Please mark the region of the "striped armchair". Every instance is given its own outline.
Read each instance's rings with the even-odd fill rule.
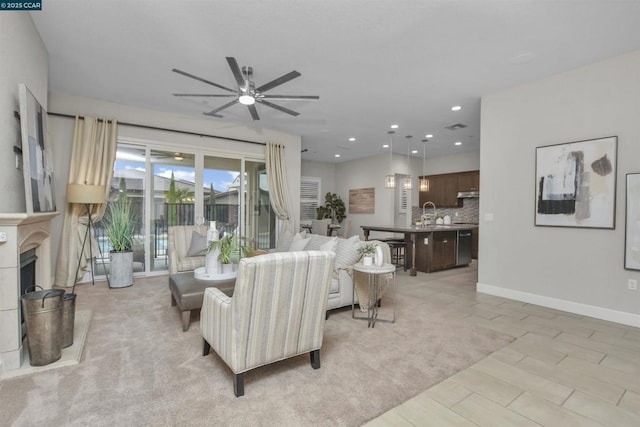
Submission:
[[[194,270],[205,265],[205,258],[204,254],[199,256],[187,256],[191,245],[193,231],[202,236],[207,236],[208,226],[186,225],[187,226],[170,226],[168,230],[168,248],[169,274],[176,274],[182,272]]]
[[[208,355],[211,347],[230,368],[234,374],[234,392],[237,397],[244,395],[243,374],[251,369],[309,352],[312,368],[320,368],[320,349],[322,344],[328,295],[335,254],[331,252],[317,251],[273,253],[240,260],[233,298],[229,297],[216,288],[206,288],[200,319],[201,332],[203,339],[203,356]]]

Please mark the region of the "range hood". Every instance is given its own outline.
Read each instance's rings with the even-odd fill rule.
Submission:
[[[457,197],[458,198],[479,198],[479,192],[477,191],[466,191],[464,192],[458,192]]]

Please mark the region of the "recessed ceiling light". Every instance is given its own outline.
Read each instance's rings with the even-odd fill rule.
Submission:
[[[342,156],[339,154],[335,154],[334,156],[335,158],[339,158]]]
[[[393,124],[389,127],[391,127],[391,129],[397,129],[399,126],[397,124]]]
[[[431,134],[426,134],[425,137],[428,138],[433,138],[433,135]]]
[[[462,142],[455,142],[454,145],[458,146],[462,145]]]
[[[389,148],[389,144],[385,144],[381,147],[385,148]]]
[[[413,154],[417,154],[418,152],[418,150],[415,150],[415,149],[410,152]]]
[[[356,141],[356,138],[355,137],[351,137],[348,139],[351,143],[352,142]]]
[[[451,107],[451,110],[454,111],[458,111],[462,109],[462,107],[458,105],[456,106]]]

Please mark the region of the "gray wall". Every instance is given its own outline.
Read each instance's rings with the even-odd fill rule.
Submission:
[[[480,242],[479,291],[615,321],[640,326],[640,292],[627,290],[627,278],[640,279],[640,272],[623,270],[625,222],[625,173],[640,172],[640,127],[637,122],[640,109],[640,51],[632,53],[487,96],[482,99],[481,140],[481,183],[480,216],[482,235]],[[534,227],[535,177],[535,147],[602,137],[618,135],[618,162],[615,230],[607,230],[546,227]]]
[[[16,168],[16,157],[13,151],[14,146],[21,147],[20,122],[14,116],[14,111],[20,111],[18,84],[24,83],[43,107],[47,110],[48,100],[48,54],[28,12],[1,12],[0,17],[0,169],[1,170],[0,191],[2,198],[0,205],[0,213],[26,213],[23,170]],[[54,154],[56,147],[52,145]]]

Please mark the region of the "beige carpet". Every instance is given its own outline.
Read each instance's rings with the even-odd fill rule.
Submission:
[[[94,310],[81,364],[0,381],[0,420],[7,425],[87,426],[238,425],[335,425],[357,426],[394,407],[507,344],[510,337],[477,327],[464,319],[459,310],[450,310],[449,305],[470,304],[468,289],[474,286],[476,274],[472,267],[410,278],[405,272],[398,275],[398,310],[396,324],[380,324],[369,330],[364,321],[352,320],[350,308],[335,311],[326,323],[324,344],[321,350],[321,369],[313,370],[306,355],[254,370],[245,375],[245,396],[237,399],[233,394],[231,372],[215,353],[203,358],[197,316],[193,314],[190,330],[182,333],[179,311],[171,306],[166,276],[136,280],[134,287],[109,290],[105,283],[77,287],[77,308]],[[467,298],[458,298],[457,293],[467,288]],[[384,298],[383,307],[388,309],[391,302]]]

